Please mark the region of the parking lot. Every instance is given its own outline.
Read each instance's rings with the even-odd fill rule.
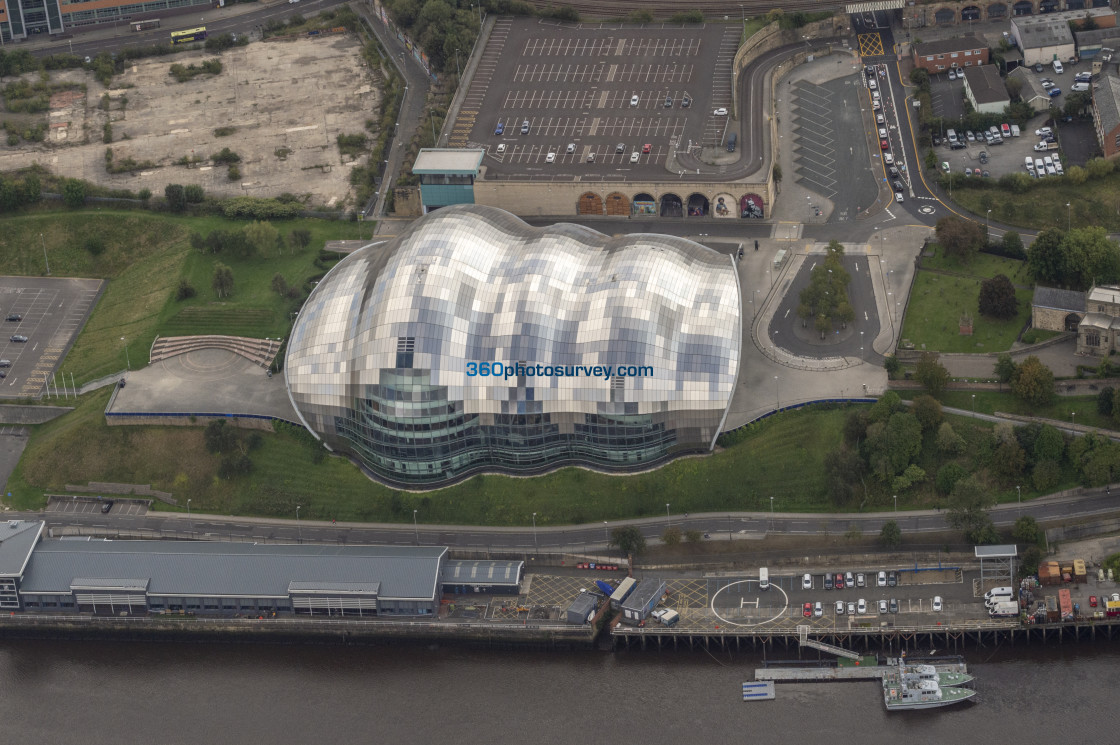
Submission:
[[[119,517],[143,515],[148,513],[148,504],[146,500],[127,498],[120,498],[109,495],[104,495],[99,497],[77,496],[69,497],[54,495],[48,501],[47,510],[53,513],[76,514],[112,514]]]
[[[979,136],[975,142],[968,142],[963,130],[957,130],[957,135],[963,137],[967,145],[964,149],[951,150],[946,141],[933,148],[940,164],[947,163],[952,172],[960,173],[968,169],[968,177],[976,177],[975,170],[980,169],[980,178],[986,171],[990,178],[996,179],[1008,173],[1032,173],[1025,168],[1026,157],[1032,158],[1032,163],[1047,156],[1055,157],[1062,154],[1062,150],[1037,151],[1033,148],[1041,139],[1034,132],[1043,125],[1044,117],[1040,116],[1031,121],[1031,129],[1022,132],[1021,137],[1010,137],[997,144],[989,145]],[[939,165],[940,171],[944,171],[944,165]]]
[[[43,395],[48,380],[72,345],[102,291],[102,280],[16,277],[0,277],[0,319],[18,315],[19,321],[0,321],[0,360],[9,361],[10,365],[0,369],[6,376],[0,380],[0,398],[34,398]],[[12,342],[12,335],[26,336],[27,342]]]
[[[659,25],[609,24],[560,25],[525,19],[499,20],[481,55],[448,141],[449,147],[484,147],[487,151],[486,165],[491,175],[527,175],[533,178],[653,177],[663,175],[666,160],[672,152],[723,146],[733,124],[728,114],[714,113],[731,107],[731,64],[738,45],[739,27],[719,25],[680,28]]]

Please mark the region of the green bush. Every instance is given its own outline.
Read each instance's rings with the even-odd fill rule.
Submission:
[[[241,160],[240,156],[226,147],[219,152],[211,155],[211,161],[217,164],[232,164],[239,163]]]
[[[230,164],[228,171],[228,181],[238,181],[241,177],[241,173],[239,167],[235,164]]]

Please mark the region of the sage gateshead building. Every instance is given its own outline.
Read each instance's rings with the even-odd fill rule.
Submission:
[[[350,455],[378,480],[407,487],[442,486],[477,472],[536,473],[575,463],[607,471],[641,470],[683,454],[710,451],[722,427],[740,369],[741,301],[734,259],[682,238],[648,233],[613,238],[571,223],[536,229],[503,210],[477,205],[453,205],[428,214],[393,240],[360,248],[326,274],[303,306],[288,343],[284,374],[290,399],[306,427],[333,450]]]

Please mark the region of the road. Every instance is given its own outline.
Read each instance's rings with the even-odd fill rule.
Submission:
[[[342,523],[286,520],[159,512],[133,516],[93,513],[7,512],[7,519],[45,520],[51,529],[71,528],[90,536],[143,531],[155,538],[193,538],[203,540],[261,541],[351,544],[444,545],[452,547],[523,552],[542,551],[602,550],[611,530],[621,526],[636,526],[648,541],[658,541],[667,527],[699,531],[714,540],[739,536],[757,538],[767,534],[810,535],[841,535],[855,529],[866,535],[877,535],[886,522],[896,520],[905,536],[948,531],[944,513],[936,510],[866,513],[780,513],[780,501],[774,502],[775,512],[740,512],[676,515],[561,527],[496,527]],[[1044,497],[1021,504],[1003,504],[989,512],[996,527],[1008,528],[1022,515],[1030,515],[1040,522],[1066,522],[1091,517],[1120,513],[1120,507],[1106,490],[1100,489],[1069,497]]]

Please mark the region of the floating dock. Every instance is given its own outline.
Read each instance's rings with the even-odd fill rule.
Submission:
[[[852,663],[842,659],[836,666],[794,667],[783,667],[779,666],[756,669],[755,680],[779,682],[819,682],[853,680],[880,680],[887,674],[898,670],[897,666],[875,664],[879,661],[875,657],[871,656]],[[967,673],[967,664],[959,658],[928,659],[920,660],[911,658],[908,664],[930,664],[940,673]]]
[[[742,686],[743,701],[762,700],[773,700],[775,697],[774,681],[761,681],[759,682],[744,682]]]

